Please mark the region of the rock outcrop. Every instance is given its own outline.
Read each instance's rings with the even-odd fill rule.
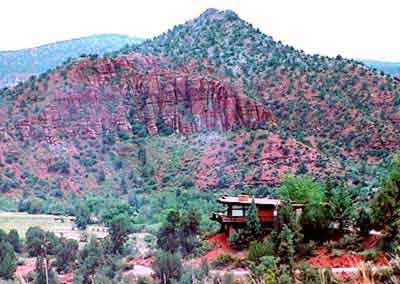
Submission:
[[[228,84],[206,76],[200,76],[180,68],[172,70],[165,66],[169,62],[137,54],[132,54],[112,59],[108,58],[94,59],[81,59],[69,66],[67,71],[63,69],[50,76],[44,87],[42,82],[33,88],[39,91],[24,90],[13,110],[16,118],[16,130],[25,138],[46,138],[49,143],[55,143],[60,137],[71,138],[76,136],[94,138],[100,135],[106,130],[115,130],[119,132],[131,131],[135,126],[143,127],[151,135],[163,132],[189,134],[209,129],[224,131],[240,127],[255,128],[273,123],[274,119],[272,113],[262,105]],[[27,99],[37,111],[20,112],[22,105],[27,105]],[[40,99],[43,94],[47,95]]]

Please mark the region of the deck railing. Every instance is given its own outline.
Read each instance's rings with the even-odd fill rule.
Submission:
[[[229,216],[225,213],[227,212],[213,212],[211,216],[211,219],[217,221],[221,223],[245,223],[247,219],[247,217],[245,216]],[[260,222],[274,222],[275,219],[273,215],[269,216],[263,215],[265,216],[259,216]]]

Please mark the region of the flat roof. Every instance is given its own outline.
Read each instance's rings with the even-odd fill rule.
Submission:
[[[250,197],[246,200],[244,200],[237,196],[238,197],[236,197],[223,196],[218,199],[218,202],[222,203],[241,204],[251,204],[253,198],[251,197]],[[254,198],[255,203],[257,205],[270,205],[275,206],[279,205],[281,201],[279,199],[261,198]]]
[[[232,196],[223,196],[216,200],[220,203],[231,204],[246,204],[250,205],[252,202],[253,197],[249,196],[247,200],[246,198],[244,201],[243,197],[236,196],[230,197]],[[255,204],[258,205],[267,205],[276,207],[280,205],[281,204],[281,200],[280,199],[262,198],[254,198]],[[295,209],[304,207],[304,205],[302,204],[297,203],[293,202],[292,205]]]

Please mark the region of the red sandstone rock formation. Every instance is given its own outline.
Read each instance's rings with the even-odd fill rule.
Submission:
[[[55,141],[54,137],[72,137],[76,136],[93,138],[101,134],[104,129],[115,129],[119,131],[129,131],[133,122],[142,124],[151,135],[159,133],[161,125],[177,133],[188,134],[208,129],[224,131],[238,127],[255,128],[261,124],[271,124],[274,119],[272,113],[260,104],[233,87],[210,77],[197,75],[181,68],[168,69],[168,62],[156,58],[135,54],[131,54],[113,59],[105,58],[95,60],[81,59],[69,66],[68,71],[61,70],[50,76],[47,89],[38,86],[46,96],[39,112],[35,113],[30,112],[26,115],[17,115],[16,127],[24,137],[46,137],[50,141]],[[36,98],[28,88],[23,97]]]

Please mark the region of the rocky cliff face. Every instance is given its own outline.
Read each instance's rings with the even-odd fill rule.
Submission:
[[[209,129],[223,131],[242,127],[255,128],[273,123],[273,114],[260,104],[221,81],[181,70],[171,70],[162,65],[167,63],[152,57],[148,57],[136,54],[114,58],[82,59],[50,76],[48,82],[35,82],[32,88],[25,88],[17,99],[13,107],[13,115],[9,118],[14,120],[12,134],[15,135],[19,132],[23,139],[46,139],[50,143],[56,143],[57,139],[79,137],[94,138],[101,135],[106,129],[121,132],[129,132],[136,127],[144,127],[143,131],[153,135],[163,132],[189,134]],[[28,111],[25,107],[28,100],[31,104]]]

